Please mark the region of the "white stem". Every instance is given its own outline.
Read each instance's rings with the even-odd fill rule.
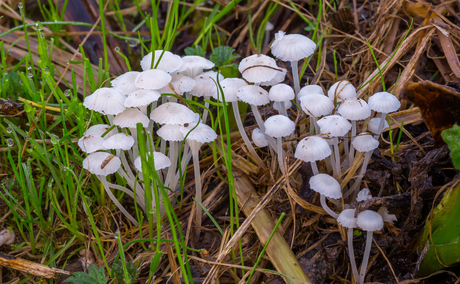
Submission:
[[[282,148],[282,137],[278,137],[277,140],[277,144],[278,160],[281,172],[284,174],[285,173],[284,162],[284,157],[283,152],[284,152]]]
[[[344,196],[344,198],[346,198],[351,194],[354,192],[358,192],[363,178],[365,173],[373,151],[372,150],[365,153],[365,155],[364,160],[362,165],[358,176],[355,182],[352,187],[348,190]]]
[[[376,135],[374,135],[374,138],[377,140],[380,135],[383,129],[384,121],[385,123],[387,113],[381,113],[381,115],[380,119],[379,124]]]
[[[348,157],[349,158],[348,167],[350,167],[353,165],[354,159],[354,147],[352,143],[356,136],[357,129],[356,128],[356,120],[352,120],[352,130],[350,142],[350,149]]]
[[[298,61],[291,61],[291,66],[292,74],[294,82],[294,88],[296,96],[296,103],[300,106],[299,102],[300,102],[297,96],[300,91],[300,86],[298,68]]]
[[[310,162],[312,170],[314,175],[318,175],[319,173],[317,166],[316,161],[312,161],[314,162]]]
[[[359,274],[358,274],[356,262],[354,254],[353,239],[353,228],[348,228],[348,251],[353,274],[356,283],[357,282],[359,281]]]
[[[171,161],[171,165],[168,169],[167,175],[165,181],[165,186],[170,187],[171,191],[174,191],[175,189],[176,184],[172,183],[175,176],[177,165],[178,159],[178,155],[179,149],[178,151],[180,141],[170,141],[169,156],[169,157]]]
[[[287,111],[286,108],[285,103],[286,102],[282,101],[280,103],[279,101],[280,108],[279,112],[280,114],[285,116],[288,117]]]
[[[372,245],[373,231],[367,231],[367,236],[365,250],[363,257],[363,260],[361,266],[359,281],[360,284],[364,283],[364,280],[367,269],[368,262],[369,260],[371,245]]]
[[[266,139],[269,144],[273,149],[277,149],[276,147],[276,143],[273,137],[269,136],[265,134],[265,129],[264,122],[260,114],[256,105],[252,105],[251,103],[251,107],[253,114],[260,129],[264,134]]]
[[[335,161],[333,165],[334,169],[334,177],[337,178],[339,177],[340,173],[340,154],[338,144],[338,139],[337,137],[333,137],[333,145],[334,149]]]
[[[199,162],[198,151],[192,150],[194,169],[195,180],[196,196],[196,201],[202,204],[202,189],[201,180],[200,167]],[[199,236],[202,220],[202,209],[200,205],[196,204],[195,209],[196,216],[195,214],[195,216],[197,228],[196,235]]]
[[[209,102],[205,102],[204,107],[205,105],[205,109],[203,109],[202,123],[206,124],[207,116],[208,116]],[[210,97],[203,97],[206,99],[210,99]]]
[[[348,166],[348,161],[349,149],[348,139],[346,138],[349,138],[349,133],[347,133],[345,137],[343,138],[345,138],[343,143],[344,147],[344,152],[345,158],[343,162],[344,166],[344,171],[346,170]]]
[[[326,198],[325,196],[321,194],[320,198],[320,202],[323,208],[328,214],[334,218],[336,218],[340,215],[336,213],[329,208],[326,202]]]
[[[110,198],[115,204],[120,211],[136,226],[138,225],[138,223],[135,218],[130,215],[127,211],[121,204],[113,194],[109,186],[105,176],[97,175],[98,178],[102,183],[106,192]]]
[[[257,153],[253,147],[251,142],[248,137],[244,129],[239,112],[238,102],[236,101],[237,102],[232,102],[232,106],[236,123],[239,131],[242,137],[244,142],[248,149],[253,159],[260,165],[264,167],[266,167],[264,163]]]
[[[138,107],[141,112],[145,115],[147,116],[147,105],[145,106],[140,106]]]

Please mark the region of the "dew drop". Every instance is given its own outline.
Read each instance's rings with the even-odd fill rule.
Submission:
[[[48,183],[48,187],[52,188],[50,187],[52,187],[52,183]]]
[[[51,138],[51,142],[54,146],[55,145],[59,144],[59,138],[58,136],[54,134],[48,133]]]
[[[120,48],[118,46],[113,49],[117,52],[121,51],[120,50]]]
[[[71,90],[70,89],[66,89],[64,92],[64,94],[66,97],[70,97],[71,93]]]
[[[136,47],[139,43],[139,41],[137,40],[128,40],[127,42],[130,47]]]
[[[14,143],[13,139],[9,138],[8,137],[7,142],[8,147],[12,147],[14,144]]]
[[[48,67],[44,67],[43,70],[43,71],[45,74],[49,74],[49,68]]]
[[[30,139],[29,135],[26,133],[24,137],[25,141],[29,141]]]
[[[12,129],[9,127],[7,127],[6,130],[7,133],[12,133]]]
[[[30,72],[32,71],[32,67],[30,66],[26,69]]]
[[[66,60],[66,64],[70,64],[70,60]]]
[[[21,2],[18,3],[18,8],[21,9],[23,8],[23,3]]]
[[[33,78],[33,73],[32,72],[28,72],[28,78],[31,79]]]

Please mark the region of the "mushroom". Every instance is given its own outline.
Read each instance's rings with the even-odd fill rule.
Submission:
[[[164,124],[157,132],[158,136],[159,136],[164,140],[169,142],[169,152],[168,154],[171,161],[171,166],[168,171],[165,181],[165,186],[170,187],[171,191],[175,190],[177,184],[177,180],[175,179],[176,175],[176,170],[180,148],[180,142],[184,141],[184,136],[180,129],[181,125],[171,124]]]
[[[320,137],[316,136],[308,136],[300,141],[297,146],[295,153],[295,157],[302,160],[306,162],[310,162],[313,173],[315,175],[319,174],[318,167],[317,169],[316,161],[322,160],[331,155],[331,150],[329,145],[326,140]]]
[[[268,142],[265,138],[265,136],[259,128],[255,128],[252,133],[252,139],[254,143],[257,147],[264,147],[268,146]]]
[[[244,79],[250,82],[257,84],[264,82],[271,81],[282,69],[276,65],[276,61],[272,58],[268,56],[261,54],[256,54],[245,58],[241,60],[238,68]]]
[[[124,105],[124,101],[126,97],[120,92],[113,88],[100,88],[92,94],[84,99],[83,106],[90,110],[93,110],[108,116],[110,123],[112,123],[112,115],[116,115],[122,112],[126,108]]]
[[[332,85],[328,91],[328,96],[334,103],[339,102],[346,99],[346,98],[355,97],[357,96],[356,90],[354,86],[348,81],[339,81]]]
[[[390,93],[386,92],[378,92],[371,96],[368,101],[369,103],[369,107],[373,110],[381,113],[379,125],[377,129],[376,136],[380,135],[383,128],[384,122],[385,122],[387,113],[390,113],[398,110],[401,104],[399,100],[395,96]]]
[[[361,267],[359,278],[359,283],[364,283],[364,279],[367,268],[373,237],[373,231],[377,231],[382,229],[384,224],[382,217],[376,212],[369,210],[365,210],[358,215],[357,220],[357,224],[362,230],[367,231],[366,244],[362,262]]]
[[[310,188],[316,192],[320,193],[321,197],[320,196],[320,201],[323,208],[328,214],[334,218],[336,218],[340,215],[333,211],[329,208],[326,202],[326,197],[334,199],[338,199],[342,197],[342,193],[341,190],[340,185],[336,179],[329,175],[325,174],[317,174],[310,178]]]
[[[214,63],[209,60],[205,58],[200,56],[189,55],[187,56],[182,57],[183,62],[181,66],[177,71],[178,72],[191,78],[194,78],[204,71],[204,69],[210,69],[214,67]]]
[[[147,115],[147,106],[151,104],[152,102],[156,102],[161,96],[160,92],[153,90],[149,90],[139,89],[129,93],[124,102],[124,104],[127,108],[131,108],[138,107],[144,115]]]
[[[152,52],[148,53],[140,62],[143,71],[152,69],[156,69],[161,70],[167,73],[177,71],[181,67],[183,63],[183,59],[179,56],[172,53],[168,51],[160,50],[155,50],[153,64],[152,63],[152,56],[153,56]]]
[[[287,117],[283,115],[275,115],[270,117],[266,120],[264,124],[265,128],[265,133],[272,137],[277,138],[277,150],[279,165],[283,174],[287,171],[284,167],[284,152],[282,148],[282,137],[288,136],[294,132],[295,128],[295,123]]]
[[[140,72],[136,71],[131,71],[123,74],[111,81],[111,84],[113,88],[119,91],[124,95],[127,95],[136,90],[137,90],[136,86],[135,86],[134,82],[136,78]]]
[[[159,69],[149,69],[138,74],[138,75],[135,80],[135,84],[137,88],[151,90],[158,90],[166,86],[172,79],[171,75],[170,75],[164,71]]]
[[[353,229],[357,227],[357,218],[355,218],[355,209],[346,209],[341,212],[337,218],[337,222],[343,227],[347,228],[348,230],[347,236],[348,244],[348,250],[350,262],[352,268],[352,272],[356,282],[360,281],[359,280],[359,274],[358,274],[356,262],[354,254],[353,239]]]
[[[287,117],[288,116],[286,110],[287,109],[285,106],[285,101],[289,101],[295,98],[295,94],[293,89],[289,86],[285,84],[278,84],[271,87],[269,93],[269,98],[271,101],[278,102],[280,105],[279,113]]]
[[[315,129],[317,134],[321,132],[317,123],[317,118],[322,116],[329,115],[335,107],[333,103],[329,98],[325,96],[320,94],[314,93],[315,94],[305,95],[300,98],[300,104],[302,109],[310,118],[310,135],[314,134],[313,133],[313,129]]]

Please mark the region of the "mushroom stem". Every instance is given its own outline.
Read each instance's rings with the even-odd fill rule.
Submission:
[[[326,198],[325,195],[321,194],[320,198],[320,202],[323,208],[328,214],[334,218],[336,218],[340,215],[336,213],[329,208],[326,202]]]
[[[280,107],[279,114],[283,115],[287,117],[288,117],[287,111],[286,109],[286,105],[284,101],[280,101],[282,102],[279,102]]]
[[[369,162],[372,155],[372,151],[369,151],[365,153],[365,155],[364,160],[362,165],[358,176],[355,182],[352,187],[348,190],[344,196],[344,198],[346,198],[352,194],[353,192],[357,192],[360,186],[365,173]]]
[[[352,272],[355,279],[355,283],[359,281],[359,274],[358,274],[356,262],[354,254],[353,239],[353,228],[348,228],[348,250],[350,261],[350,263],[352,268]]]
[[[312,161],[314,162],[310,162],[313,173],[315,175],[319,174],[319,172],[317,166],[316,161]]]
[[[207,115],[208,117],[209,102],[205,101],[207,102],[204,103],[205,109],[203,109],[202,123],[205,123],[206,125]],[[210,97],[204,97],[204,99],[210,99]]]
[[[240,114],[239,113],[239,108],[237,100],[236,102],[232,102],[232,106],[236,123],[239,131],[243,139],[243,140],[247,147],[253,159],[260,165],[264,167],[266,167],[266,166],[253,147],[251,142],[248,137],[244,129],[244,127],[242,123]]]
[[[296,96],[296,102],[299,106],[299,100],[297,96],[297,95],[300,91],[300,86],[298,68],[298,61],[291,61],[291,66],[292,74],[294,82],[294,88]]]
[[[387,113],[381,113],[381,115],[378,127],[378,134],[377,132],[375,136],[374,134],[374,138],[377,139],[380,135],[383,129],[384,121],[385,123]]]
[[[282,148],[282,137],[278,137],[277,140],[277,148],[278,160],[281,172],[284,174],[285,173],[284,162],[284,152]]]
[[[334,177],[337,178],[339,177],[340,173],[340,156],[338,144],[338,138],[336,137],[332,137],[333,141],[334,153],[335,161],[333,164],[333,169]]]
[[[372,246],[373,231],[367,231],[367,235],[366,242],[365,251],[363,256],[363,260],[361,266],[359,278],[359,283],[364,283],[364,280],[366,272],[370,254],[371,244]]]
[[[202,204],[202,190],[201,177],[199,159],[199,150],[202,144],[194,140],[188,139],[189,146],[192,152],[194,169],[196,194],[195,197],[196,201]],[[195,207],[195,217],[197,228],[195,235],[197,239],[200,234],[201,229],[202,217],[202,210],[198,203]]]
[[[108,194],[110,198],[115,204],[120,211],[136,226],[138,225],[138,223],[135,218],[130,215],[127,211],[121,204],[114,195],[111,190],[106,179],[106,177],[99,175],[97,175],[97,177],[101,182],[102,183],[107,194]]]
[[[350,142],[350,148],[348,156],[349,160],[348,161],[348,167],[351,167],[353,163],[354,159],[354,147],[352,143],[355,138],[356,134],[356,120],[353,120],[351,121],[352,125],[352,130]]]
[[[271,137],[265,134],[266,131],[265,130],[264,122],[260,114],[256,105],[251,104],[251,107],[253,114],[260,129],[264,134],[266,139],[270,146],[274,149],[276,149],[276,143],[273,137]]]
[[[168,171],[167,175],[165,179],[165,186],[170,187],[171,191],[175,191],[176,183],[174,183],[174,179],[176,172],[178,156],[178,146],[179,141],[170,141],[169,156],[169,157],[171,161],[171,165],[168,169]]]

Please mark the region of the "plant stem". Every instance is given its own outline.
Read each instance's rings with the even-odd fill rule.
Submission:
[[[363,257],[363,261],[362,261],[359,279],[359,283],[363,284],[364,282],[365,274],[366,272],[369,259],[371,246],[372,245],[373,231],[367,231],[366,245],[365,250]]]
[[[331,216],[336,219],[336,218],[340,215],[336,213],[329,208],[326,201],[326,198],[322,193],[320,197],[320,202],[324,210]]]
[[[356,261],[354,254],[353,239],[353,228],[348,228],[348,252],[349,254],[350,262],[352,269],[354,279],[355,277],[355,282],[358,282],[359,280],[359,275],[357,270]]]

